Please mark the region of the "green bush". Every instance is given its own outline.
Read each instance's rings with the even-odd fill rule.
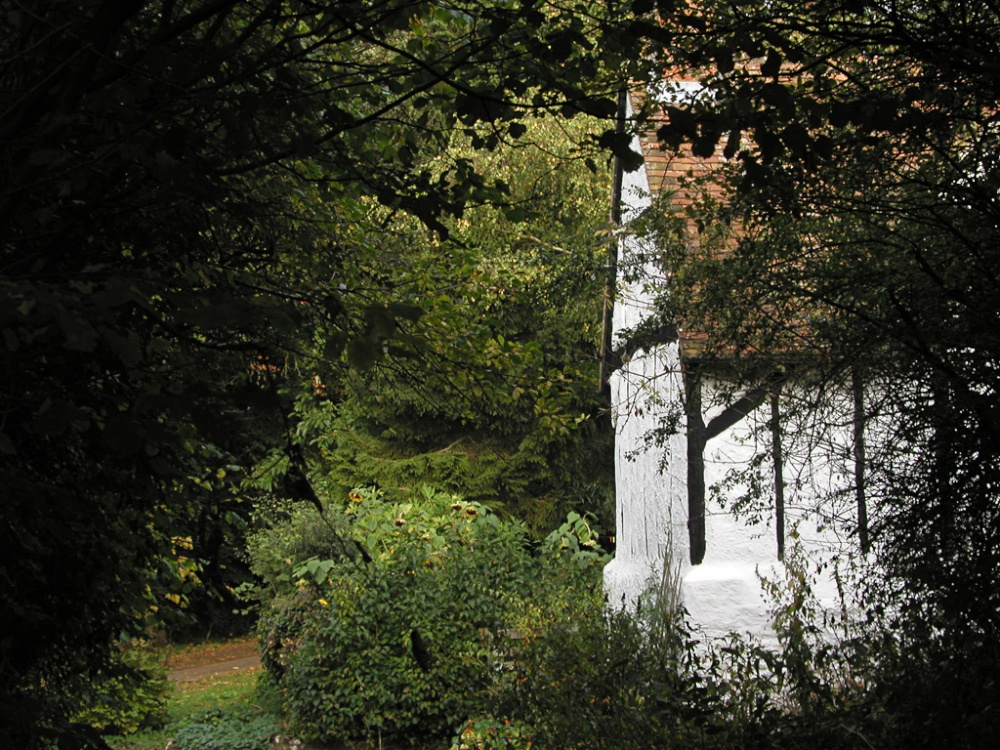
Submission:
[[[111,667],[100,672],[78,691],[84,704],[73,718],[73,722],[87,725],[105,734],[130,734],[146,728],[158,728],[166,722],[166,700],[169,690],[166,667],[162,663],[161,655],[144,642],[132,642],[124,645],[118,652],[118,657]]]
[[[608,613],[603,617],[587,619],[559,628],[549,629],[523,642],[512,660],[512,668],[493,705],[493,716],[515,718],[532,727],[534,745],[544,748],[592,748],[600,750],[684,746],[696,733],[697,723],[715,708],[679,659],[680,629],[666,634],[651,630],[647,621],[625,613]]]
[[[177,750],[267,750],[273,736],[279,733],[281,729],[280,723],[275,717],[262,713],[254,707],[245,705],[237,705],[221,709],[210,709],[196,715],[176,732],[175,742]]]
[[[505,672],[506,635],[557,623],[567,623],[600,611],[600,571],[604,559],[588,537],[586,521],[575,515],[533,553],[523,525],[501,519],[484,506],[425,489],[410,503],[384,503],[376,493],[353,493],[340,517],[329,524],[313,510],[296,512],[289,524],[258,534],[250,548],[257,570],[267,576],[263,589],[267,597],[260,622],[265,664],[277,678],[294,728],[305,740],[379,739],[415,743],[449,738],[468,717],[482,714],[488,692]],[[303,539],[317,540],[326,537],[326,549],[301,544]]]
[[[468,721],[461,729],[453,741],[450,750],[528,750],[533,744],[534,731],[529,727],[519,722],[508,720],[497,720],[490,718],[481,718]]]
[[[266,663],[279,686],[296,735],[308,740],[339,741],[364,740],[439,747],[450,737],[452,750],[526,750],[530,747],[614,750],[693,747],[714,750],[745,748],[894,748],[905,735],[897,722],[917,712],[892,703],[914,679],[878,686],[873,680],[892,677],[892,647],[870,636],[829,641],[830,625],[810,595],[807,577],[790,555],[787,581],[773,585],[777,650],[737,636],[718,643],[697,643],[684,626],[670,584],[645,596],[637,615],[604,612],[598,578],[604,557],[594,548],[587,520],[574,515],[540,545],[532,543],[521,524],[503,521],[483,506],[428,490],[409,503],[384,502],[377,492],[353,492],[344,509],[323,520],[315,510],[296,511],[290,521],[254,537],[252,550],[259,571],[266,572],[260,625]]]
[[[648,748],[698,748],[720,750],[755,748],[873,748],[872,713],[879,708],[866,694],[865,642],[854,638],[833,642],[819,624],[823,613],[814,604],[806,581],[789,561],[790,582],[774,588],[777,649],[768,649],[746,637],[734,635],[721,642],[698,642],[686,627],[668,574],[662,587],[647,592],[636,613],[608,612],[603,617],[583,619],[561,628],[548,628],[523,641],[513,654],[487,717],[468,727],[455,742],[468,748],[521,747],[501,727],[530,727],[530,741],[539,748],[586,750],[638,750]]]

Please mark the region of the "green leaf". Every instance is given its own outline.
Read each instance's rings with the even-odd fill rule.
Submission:
[[[69,351],[92,352],[96,345],[97,333],[90,323],[72,314],[64,313],[59,315],[58,321],[65,337],[64,345]]]
[[[113,451],[122,456],[129,456],[141,451],[143,444],[141,436],[133,419],[124,414],[116,414],[109,418],[103,432],[103,438],[106,445]]]
[[[367,338],[353,338],[348,343],[346,349],[349,364],[353,367],[362,372],[370,370],[382,356],[382,344]]]
[[[389,303],[388,309],[395,317],[405,319],[414,322],[418,321],[424,314],[424,309],[416,305],[401,303]]]
[[[16,455],[17,453],[16,447],[10,437],[3,432],[0,432],[0,453],[8,455]]]
[[[619,159],[626,172],[633,172],[640,168],[644,162],[644,157],[632,149],[632,136],[627,133],[623,133],[612,129],[604,131],[596,140],[599,147],[611,151],[615,157]]]
[[[761,72],[764,76],[773,77],[777,77],[780,71],[783,60],[782,56],[777,50],[772,50],[768,55],[761,67]]]

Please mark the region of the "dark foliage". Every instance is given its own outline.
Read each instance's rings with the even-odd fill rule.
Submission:
[[[145,587],[171,559],[172,537],[190,537],[205,570],[220,569],[218,531],[238,535],[240,471],[269,447],[285,442],[284,405],[273,388],[288,352],[301,352],[317,323],[342,334],[329,353],[338,356],[345,343],[355,362],[377,358],[396,314],[383,306],[367,316],[348,307],[337,286],[337,224],[350,220],[337,209],[367,199],[410,212],[441,231],[440,214],[460,214],[466,202],[503,198],[503,186],[488,183],[463,159],[432,172],[424,161],[455,128],[481,129],[482,146],[520,134],[509,122],[519,95],[524,107],[602,110],[602,96],[590,97],[577,81],[597,81],[599,64],[555,38],[604,27],[599,17],[547,16],[530,7],[500,3],[310,2],[3,0],[0,65],[0,471],[4,479],[0,549],[0,720],[5,741],[28,749],[65,733],[70,677],[97,668],[119,632],[136,627],[150,606]],[[545,95],[527,95],[524,80],[547,81]]]
[[[733,4],[709,2],[660,9],[665,26],[677,31],[675,51],[664,50],[664,72],[676,65],[704,73],[702,95],[686,104],[672,103],[658,136],[670,147],[686,143],[701,157],[722,151],[729,160],[715,174],[726,195],[706,190],[694,207],[690,226],[669,216],[659,226],[675,240],[664,255],[672,275],[667,318],[685,329],[709,332],[704,359],[734,370],[733,352],[754,351],[780,369],[792,361],[821,389],[813,416],[849,392],[852,378],[865,382],[862,421],[869,454],[864,479],[877,572],[866,579],[865,601],[898,641],[881,659],[901,734],[884,738],[890,747],[977,747],[1000,726],[993,702],[1000,617],[995,581],[1000,571],[998,369],[997,215],[998,89],[992,61],[1000,35],[1000,9],[995,2],[862,2]],[[745,383],[754,384],[754,372],[746,368]]]

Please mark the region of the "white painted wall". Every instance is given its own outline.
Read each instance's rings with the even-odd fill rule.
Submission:
[[[617,544],[615,559],[605,568],[604,579],[609,606],[633,608],[642,593],[660,581],[665,561],[680,575],[681,599],[690,616],[690,624],[706,637],[721,637],[731,632],[750,633],[772,644],[771,604],[764,595],[759,576],[774,580],[785,580],[785,566],[778,562],[773,512],[755,524],[724,509],[710,490],[733,470],[747,465],[757,451],[770,452],[770,443],[757,444],[753,420],[767,420],[769,413],[766,403],[747,420],[709,441],[705,454],[707,552],[701,565],[691,565],[689,554],[686,443],[682,415],[676,432],[662,445],[643,450],[644,440],[664,415],[682,412],[683,383],[677,343],[637,353],[610,381],[616,433]],[[814,591],[825,607],[840,607],[833,572],[838,556],[854,542],[838,539],[836,518],[844,509],[824,506],[818,515],[819,500],[842,486],[849,495],[851,477],[846,463],[824,457],[850,456],[850,420],[841,418],[839,427],[787,437],[786,488],[786,552],[790,552],[796,543],[791,532],[795,530],[808,559],[828,562],[827,571],[815,582]],[[638,238],[625,235],[619,252],[622,269],[642,267],[644,278],[630,283],[621,278],[614,322],[616,334],[639,323],[648,313],[653,296],[645,285],[663,272],[636,259],[651,255]],[[625,223],[651,204],[644,171],[626,175],[623,190]],[[707,382],[703,388],[706,423],[726,405],[721,403],[712,406],[713,387]]]
[[[668,556],[675,565],[685,559],[687,547],[687,510],[679,500],[686,497],[686,468],[682,460],[673,460],[661,467],[657,450],[640,452],[645,437],[659,423],[659,417],[680,403],[668,397],[681,387],[677,344],[634,357],[628,367],[616,372],[611,379],[616,429],[616,552],[614,560],[605,568],[604,577],[609,603],[615,607],[633,608],[641,594],[659,581],[664,561]],[[683,433],[677,433],[669,438],[668,455],[684,457],[685,453]]]
[[[686,538],[686,515],[678,516],[675,498],[684,494],[686,483],[684,467],[676,462],[662,471],[653,453],[632,456],[643,443],[645,436],[658,425],[662,416],[681,405],[674,395],[682,391],[679,354],[677,344],[635,354],[627,366],[614,372],[610,380],[616,436],[616,556],[603,573],[610,606],[634,608],[639,596],[660,578],[664,556],[675,553],[670,541],[674,536]],[[659,271],[655,266],[641,260],[651,249],[635,236],[623,235],[619,256],[620,279],[614,314],[614,335],[641,322],[648,314],[652,297],[645,288],[646,279],[655,280]],[[646,173],[641,169],[623,176],[623,223],[627,224],[652,204]],[[684,455],[683,436],[675,435],[671,452]],[[640,278],[632,283],[624,279],[638,270]],[[632,147],[639,153],[641,147],[637,138]]]

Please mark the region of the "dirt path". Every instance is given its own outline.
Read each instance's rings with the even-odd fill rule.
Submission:
[[[203,644],[191,649],[177,653],[168,659],[169,679],[176,682],[188,682],[237,671],[260,668],[260,660],[256,638],[245,638],[217,644]]]
[[[206,678],[248,669],[256,669],[261,667],[260,657],[256,656],[245,657],[245,658],[230,660],[223,662],[178,670],[170,671],[169,680],[176,682],[189,682],[196,681]]]

